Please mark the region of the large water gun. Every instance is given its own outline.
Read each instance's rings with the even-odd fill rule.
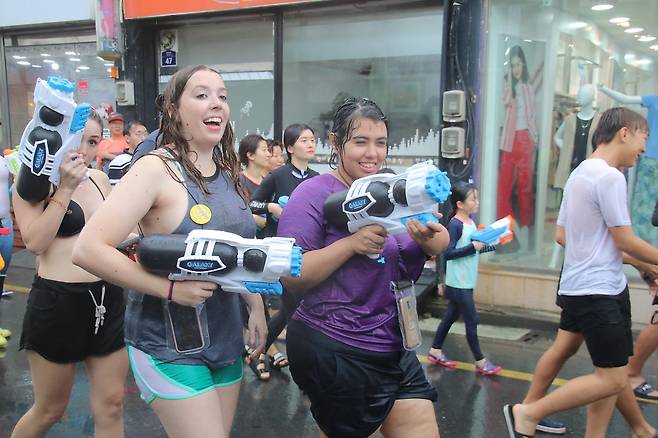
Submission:
[[[515,222],[512,216],[510,215],[498,220],[486,227],[482,225],[478,225],[478,230],[471,235],[471,240],[481,242],[489,246],[494,246],[503,245],[512,241],[514,236],[512,230]]]
[[[63,157],[71,149],[77,149],[80,144],[84,128],[91,109],[91,105],[85,104],[77,105],[73,99],[73,95],[76,85],[72,82],[60,77],[49,77],[47,81],[38,78],[34,94],[34,104],[35,108],[32,119],[25,128],[20,144],[20,158],[22,165],[17,179],[16,188],[20,196],[27,201],[36,202],[43,200],[48,196],[50,189],[50,183],[59,184],[59,168]]]
[[[159,275],[165,275],[172,280],[192,280],[214,282],[227,292],[248,292],[266,295],[280,295],[284,292],[279,280],[281,276],[297,277],[301,275],[302,254],[300,248],[294,245],[294,239],[290,238],[273,237],[262,239],[246,239],[232,233],[214,230],[193,230],[187,235],[151,235],[143,238],[137,246],[137,261],[147,270]]]
[[[354,233],[364,226],[376,224],[385,228],[389,234],[406,232],[406,222],[411,219],[416,219],[423,224],[430,222],[438,222],[435,213],[440,202],[444,202],[450,194],[451,185],[447,174],[439,170],[430,160],[412,166],[400,174],[380,173],[355,180],[348,190],[330,195],[324,203],[324,216],[329,224],[339,227],[347,227],[350,233]],[[379,256],[373,254],[368,256],[375,259]]]

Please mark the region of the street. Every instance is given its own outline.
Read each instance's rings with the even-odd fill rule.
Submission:
[[[444,346],[444,351],[453,359],[460,361],[457,369],[449,370],[428,363],[425,358],[432,340],[436,319],[423,319],[423,344],[417,351],[429,378],[440,394],[435,407],[442,437],[476,438],[487,437],[506,438],[502,409],[503,404],[521,400],[529,384],[535,363],[545,349],[550,345],[554,331],[530,322],[525,330],[523,322],[514,316],[505,324],[480,326],[482,349],[489,359],[505,368],[500,375],[493,377],[480,376],[473,371],[472,359],[463,334],[463,325],[455,325]],[[292,380],[288,370],[273,371],[269,382],[259,382],[249,368],[245,366],[240,398],[232,433],[232,437],[317,437],[317,430],[303,395]],[[0,325],[13,331],[7,350],[0,350],[0,384],[3,390],[0,400],[0,437],[8,436],[14,424],[32,403],[31,379],[25,353],[18,350],[21,322],[33,271],[30,267],[31,259],[28,255],[17,253],[7,279],[8,288],[15,287],[16,293],[3,299],[0,305]],[[76,381],[65,419],[52,429],[47,437],[89,437],[93,435],[93,425],[88,402],[88,384],[83,365],[78,367]],[[126,436],[144,438],[164,437],[165,433],[153,411],[140,399],[133,378],[128,375],[124,412]],[[590,372],[592,367],[584,347],[566,365],[555,382],[560,385],[566,379]],[[569,437],[583,437],[585,426],[585,408],[558,414],[552,417],[567,424]],[[622,417],[615,411],[608,433],[608,437],[630,437],[630,432]],[[658,404],[639,403],[650,424],[658,425]],[[654,356],[647,364],[644,375],[650,383],[658,384],[658,365]],[[506,319],[498,317],[499,322]]]

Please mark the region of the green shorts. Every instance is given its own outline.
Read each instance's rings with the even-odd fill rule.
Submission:
[[[229,365],[215,370],[203,365],[183,365],[165,362],[159,360],[132,346],[128,346],[128,351],[131,368],[142,399],[149,404],[156,398],[172,400],[191,398],[216,388],[227,386],[240,382],[242,378],[242,361],[238,359]]]

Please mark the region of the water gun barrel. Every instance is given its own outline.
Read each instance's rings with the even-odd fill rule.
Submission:
[[[294,245],[294,240],[285,238],[247,239],[231,233],[214,230],[194,230],[187,235],[153,235],[143,238],[138,245],[136,253],[137,261],[147,270],[157,275],[165,276],[173,280],[193,280],[214,282],[228,292],[249,292],[280,296],[283,291],[278,279],[282,276],[300,277],[301,273],[302,256],[301,249]]]

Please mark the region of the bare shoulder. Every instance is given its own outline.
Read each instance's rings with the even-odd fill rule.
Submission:
[[[141,157],[135,162],[132,165],[126,176],[142,178],[151,178],[161,176],[166,170],[166,164],[163,155],[154,151]]]
[[[106,195],[111,191],[111,186],[109,181],[109,177],[103,172],[97,169],[91,169],[90,167],[89,172],[90,178],[100,187],[101,187],[104,195]]]
[[[100,183],[104,183],[106,180],[109,184],[109,179],[107,175],[103,172],[101,170],[90,168],[89,170],[89,174],[91,178],[93,178],[95,182]]]

